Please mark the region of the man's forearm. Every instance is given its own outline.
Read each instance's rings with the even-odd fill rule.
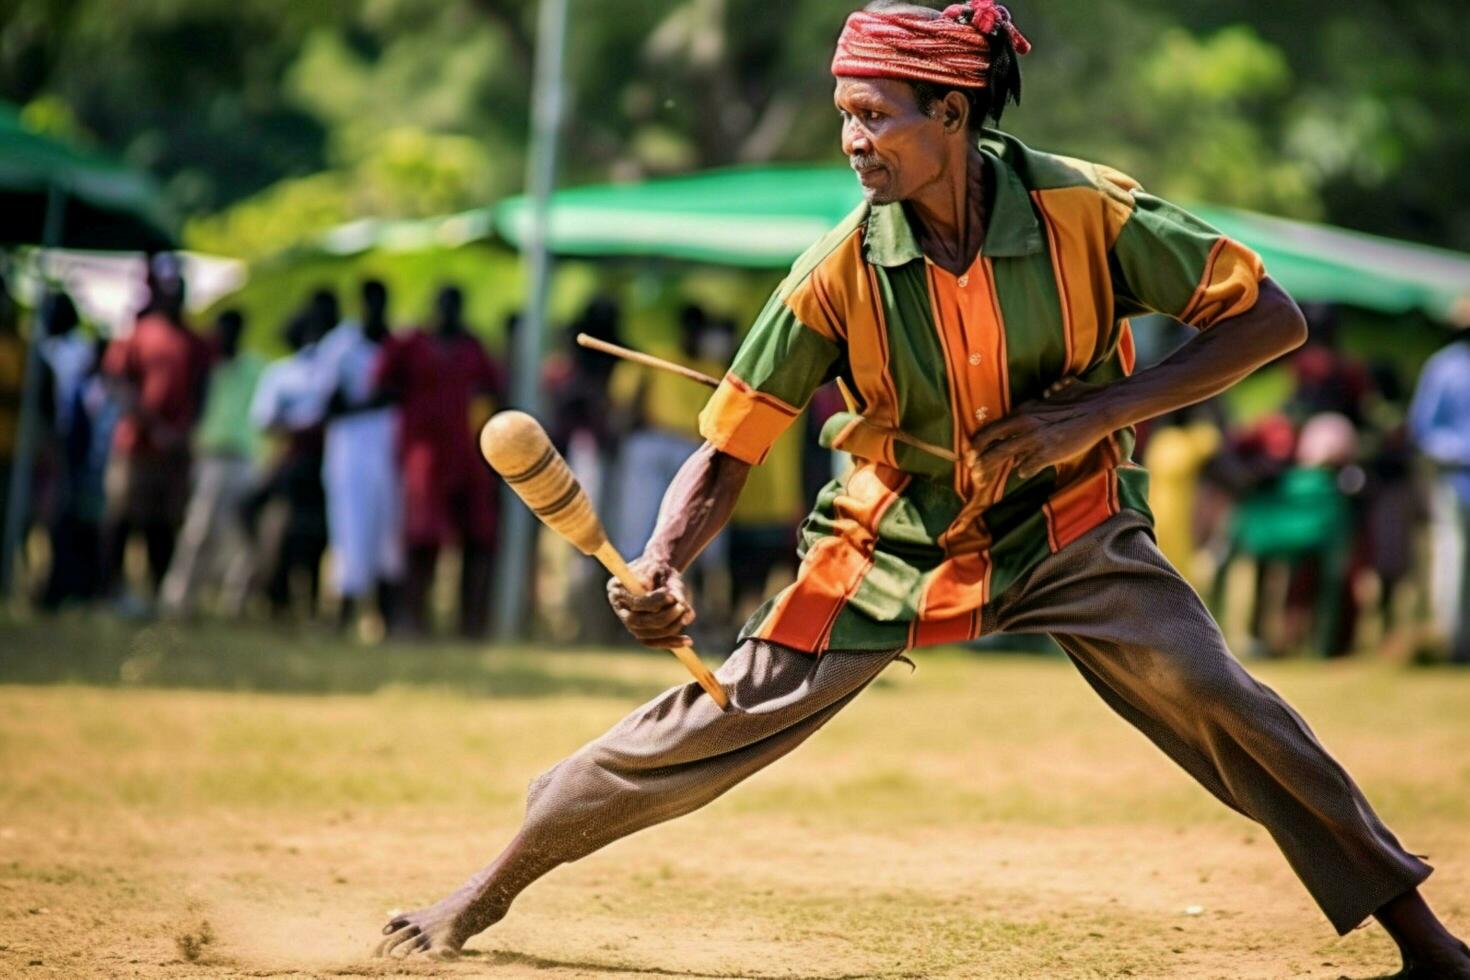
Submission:
[[[664,495],[656,528],[644,552],[644,557],[669,564],[680,571],[685,570],[728,521],[749,473],[749,465],[704,443],[681,467]]]
[[[1100,393],[1098,406],[1113,431],[1208,399],[1228,389],[1259,368],[1300,345],[1306,338],[1306,323],[1294,302],[1271,280],[1263,282],[1260,301],[1247,313],[1216,324],[1190,341],[1159,364],[1125,380],[1109,385]]]

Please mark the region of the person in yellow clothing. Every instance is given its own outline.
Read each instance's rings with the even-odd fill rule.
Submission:
[[[1158,546],[1170,563],[1198,588],[1202,582],[1195,572],[1197,550],[1194,531],[1195,512],[1200,475],[1209,461],[1220,449],[1222,441],[1220,429],[1207,418],[1180,418],[1175,424],[1161,425],[1150,436],[1142,459],[1152,478],[1149,502],[1154,515]]]
[[[793,579],[797,568],[794,553],[797,526],[805,514],[802,481],[803,430],[801,426],[792,426],[776,440],[762,465],[752,468],[745,487],[732,513],[728,531],[731,580],[731,607],[737,621],[749,615],[769,591],[771,574],[783,565],[790,573],[782,588]]]
[[[609,380],[609,399],[624,435],[619,453],[612,534],[616,545],[623,554],[640,554],[654,528],[663,491],[690,453],[702,443],[697,421],[710,392],[682,377],[629,362],[618,363]],[[680,311],[680,350],[651,352],[718,378],[724,374],[734,342],[728,324],[709,318],[703,309],[690,303]],[[723,544],[716,544],[715,555],[705,554],[710,565],[724,563]]]

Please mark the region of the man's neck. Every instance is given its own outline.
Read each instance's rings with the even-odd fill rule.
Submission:
[[[938,266],[958,275],[967,269],[980,249],[985,233],[984,195],[985,179],[985,161],[976,147],[966,146],[963,158],[956,158],[941,177],[905,203],[916,222],[916,235],[921,251]]]

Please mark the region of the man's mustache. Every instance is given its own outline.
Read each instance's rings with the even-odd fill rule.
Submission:
[[[870,169],[879,166],[880,162],[878,158],[874,155],[854,155],[849,158],[851,168],[855,171]]]

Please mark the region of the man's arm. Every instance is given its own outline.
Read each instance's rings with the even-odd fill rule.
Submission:
[[[634,597],[615,579],[609,580],[608,595],[612,607],[627,629],[644,645],[656,648],[673,648],[689,642],[682,630],[695,618],[680,575],[727,523],[747,478],[751,465],[705,443],[683,464],[664,495],[656,527],[641,557],[631,564],[633,569],[651,588],[644,597]]]
[[[1306,321],[1292,299],[1270,279],[1264,279],[1255,305],[1244,313],[1211,326],[1158,365],[1109,385],[1065,383],[1048,396],[1020,406],[1012,415],[982,429],[973,442],[982,472],[997,473],[1006,462],[1014,460],[1017,473],[1024,478],[1087,450],[1115,430],[1206,400],[1234,385],[1260,367],[1301,345],[1307,337]]]

